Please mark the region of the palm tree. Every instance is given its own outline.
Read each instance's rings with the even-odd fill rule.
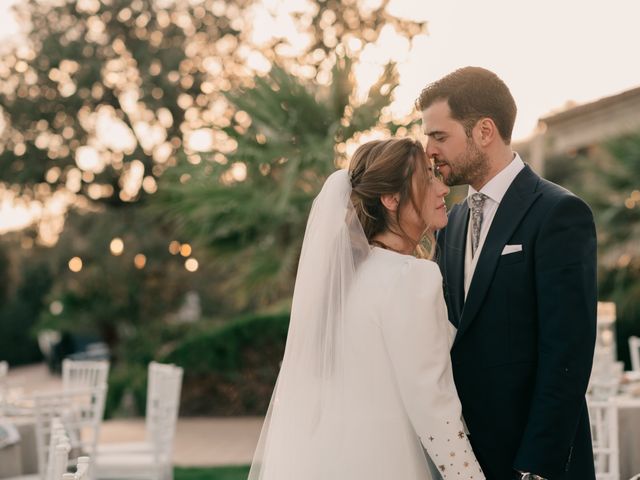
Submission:
[[[228,93],[227,98],[236,110],[235,121],[224,130],[230,143],[237,145],[233,152],[223,156],[219,151],[201,165],[178,168],[165,175],[152,208],[175,225],[189,241],[205,245],[219,267],[229,292],[240,309],[261,307],[289,297],[291,292],[307,215],[312,201],[328,174],[345,163],[346,142],[357,134],[381,125],[379,120],[383,107],[389,104],[398,79],[394,65],[389,64],[369,92],[367,100],[359,104],[354,101],[355,84],[352,73],[352,60],[342,57],[334,65],[330,86],[325,87],[305,82],[275,65],[267,76],[256,78],[254,84]]]

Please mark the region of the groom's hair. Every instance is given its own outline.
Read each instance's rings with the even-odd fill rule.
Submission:
[[[486,117],[491,118],[496,125],[501,137],[506,144],[510,143],[517,110],[514,99],[505,83],[494,73],[486,69],[478,67],[463,67],[426,86],[422,91],[416,103],[418,110],[422,112],[437,101],[446,100],[450,108],[452,118],[460,122],[463,126],[468,137],[478,120]]]

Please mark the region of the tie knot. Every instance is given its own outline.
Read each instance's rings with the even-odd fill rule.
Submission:
[[[471,201],[473,209],[482,209],[487,198],[488,198],[485,194],[481,193],[478,192],[471,195]]]

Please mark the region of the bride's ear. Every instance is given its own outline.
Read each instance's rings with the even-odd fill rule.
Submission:
[[[381,202],[385,208],[391,212],[396,212],[398,208],[399,203],[400,195],[396,193],[397,194],[385,194],[380,197]]]

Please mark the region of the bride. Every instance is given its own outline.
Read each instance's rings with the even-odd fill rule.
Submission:
[[[435,176],[433,167],[420,144],[407,138],[367,142],[355,152],[348,170],[339,170],[329,177],[314,202],[307,224],[296,281],[286,348],[280,372],[249,474],[249,480],[428,480],[433,478],[425,452],[443,479],[484,479],[465,432],[451,369],[449,352],[455,332],[447,317],[440,270],[420,244],[424,236],[430,237],[448,222],[443,198],[450,190]]]

